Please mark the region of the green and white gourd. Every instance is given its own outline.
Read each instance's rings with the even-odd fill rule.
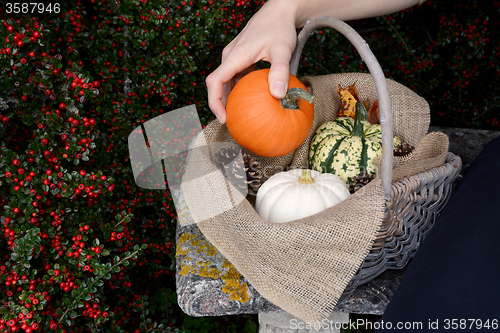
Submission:
[[[309,154],[309,163],[311,169],[324,173],[331,173],[336,175],[344,181],[348,187],[354,177],[365,171],[369,174],[376,174],[375,159],[382,155],[382,133],[380,124],[371,124],[368,120],[368,112],[362,103],[358,101],[356,104],[355,120],[350,117],[339,117],[333,121],[327,122],[318,127],[311,142]],[[401,140],[396,136],[394,136],[394,147],[401,145]]]

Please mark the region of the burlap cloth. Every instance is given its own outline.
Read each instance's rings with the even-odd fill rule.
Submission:
[[[385,213],[386,205],[383,195],[382,182],[379,177],[341,203],[316,215],[287,223],[277,224],[269,223],[261,219],[247,200],[226,181],[222,173],[217,171],[210,159],[210,154],[193,154],[189,160],[185,176],[196,180],[183,184],[182,188],[186,203],[204,235],[236,268],[261,295],[287,312],[307,322],[316,322],[328,318],[347,285],[369,252]],[[442,133],[433,133],[426,135],[430,121],[429,107],[426,101],[404,86],[391,80],[387,80],[391,100],[395,134],[405,142],[417,147],[411,156],[395,159],[393,180],[443,165],[448,148],[448,137]],[[313,128],[307,139],[294,153],[278,158],[265,158],[257,156],[264,169],[266,178],[287,168],[306,168],[309,145],[315,129],[323,123],[334,119],[340,102],[337,92],[339,83],[344,87],[356,83],[362,100],[369,99],[372,103],[377,97],[371,74],[350,73],[302,78],[303,82],[316,97]],[[221,142],[234,142],[227,130],[226,126],[214,121],[205,128],[199,145]],[[230,193],[229,197],[219,193]]]

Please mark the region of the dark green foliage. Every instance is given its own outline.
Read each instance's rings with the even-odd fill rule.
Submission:
[[[175,209],[169,192],[144,190],[135,185],[130,165],[127,139],[130,132],[140,124],[165,112],[190,104],[196,104],[203,126],[214,118],[207,105],[205,77],[218,66],[222,49],[241,29],[251,16],[262,4],[257,1],[228,1],[104,0],[61,1],[57,8],[50,1],[42,1],[44,12],[7,13],[9,1],[0,1],[0,301],[0,331],[28,331],[38,325],[37,333],[55,330],[67,332],[256,332],[255,318],[242,316],[233,319],[188,317],[178,309],[175,291]],[[460,1],[448,4],[443,1],[433,1],[394,15],[349,23],[367,40],[388,76],[408,86],[427,99],[431,107],[433,124],[490,129],[498,129],[498,112],[500,104],[499,26],[499,1]],[[313,34],[305,49],[299,71],[300,76],[365,70],[361,60],[346,40],[329,28]]]

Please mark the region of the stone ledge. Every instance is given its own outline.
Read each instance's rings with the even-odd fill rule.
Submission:
[[[450,140],[449,151],[461,157],[463,163],[461,174],[464,174],[464,172],[487,143],[496,137],[500,135],[500,131],[482,130],[467,129],[461,128],[437,127],[430,126],[429,131],[438,131],[447,134]]]

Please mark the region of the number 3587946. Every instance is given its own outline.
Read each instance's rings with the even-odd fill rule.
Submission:
[[[58,3],[53,4],[49,3],[50,4],[38,3],[20,3],[15,2],[11,3],[6,3],[6,13],[9,14],[13,13],[16,14],[30,14],[37,13],[41,14],[46,13],[60,13],[60,4]]]

